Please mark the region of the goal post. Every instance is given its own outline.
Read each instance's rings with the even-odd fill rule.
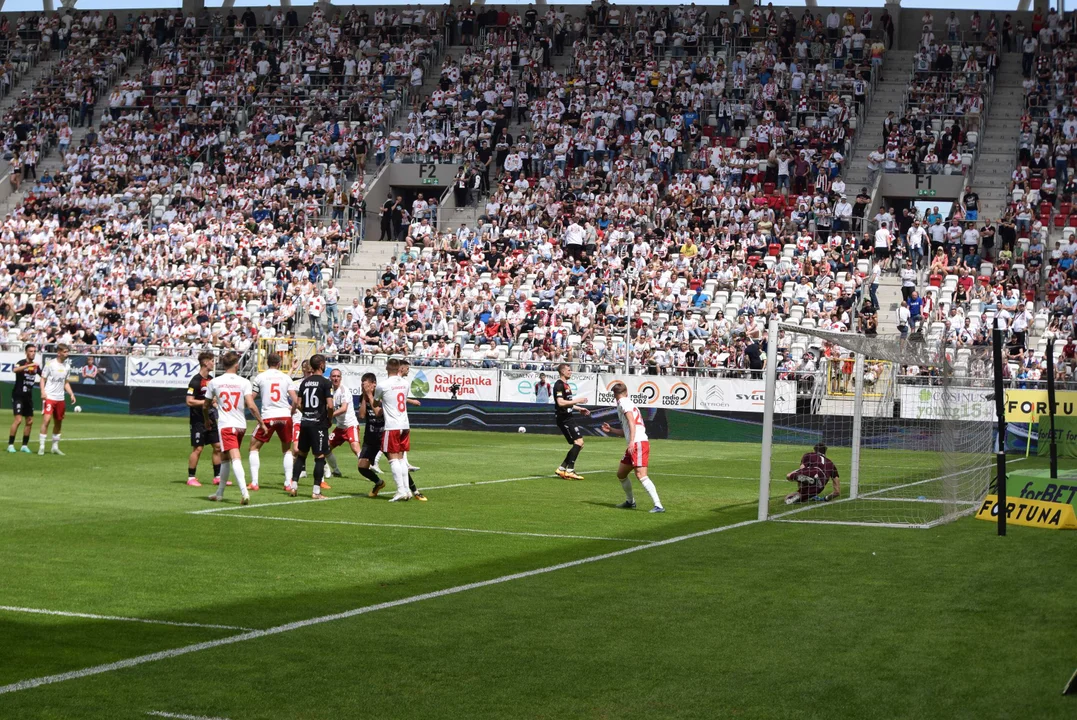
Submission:
[[[772,321],[769,325],[758,518],[782,521],[927,528],[973,512],[988,490],[993,468],[992,378],[989,347],[948,348],[939,335],[881,335],[870,337]],[[779,412],[777,408],[792,409],[776,400],[795,386],[797,403],[793,413]],[[825,460],[813,455],[802,470],[802,456],[818,451]],[[831,471],[837,473],[837,489]]]

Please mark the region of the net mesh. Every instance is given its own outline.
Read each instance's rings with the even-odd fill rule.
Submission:
[[[972,511],[988,491],[993,465],[994,429],[989,417],[975,418],[970,408],[982,409],[985,396],[990,393],[989,348],[947,348],[938,337],[864,336],[782,324],[781,329],[793,334],[792,357],[814,354],[806,372],[776,369],[778,388],[792,380],[798,389],[796,414],[774,416],[767,516],[777,520],[914,527],[929,527]],[[820,443],[827,445],[825,456],[835,464],[840,492],[835,498],[832,484],[818,491],[818,474],[798,472],[803,456]]]

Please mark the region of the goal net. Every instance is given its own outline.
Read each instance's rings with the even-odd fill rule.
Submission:
[[[779,341],[768,343],[767,388],[761,468],[760,517],[781,521],[927,528],[974,511],[987,493],[993,470],[994,426],[984,408],[991,406],[990,348],[947,348],[939,336],[869,336],[772,323],[770,337]],[[838,491],[831,476],[836,471]],[[795,412],[789,397],[795,396]]]

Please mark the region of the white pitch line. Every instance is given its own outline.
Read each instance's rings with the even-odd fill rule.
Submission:
[[[245,506],[239,505],[224,506],[187,512],[187,514],[212,514],[216,513],[269,507],[274,506],[303,504],[308,503],[322,503],[335,500],[345,500],[366,497],[365,495],[346,494],[330,496],[320,500],[308,499],[273,502],[254,504]],[[532,475],[520,477],[483,481],[459,483],[437,486],[423,486],[419,489],[425,491],[447,489],[514,482],[557,477],[552,475]],[[585,471],[589,474],[607,473],[612,472],[612,470]]]
[[[649,540],[577,535],[541,533],[438,526],[386,523],[307,519],[247,514],[222,516],[227,517],[259,519],[277,521],[369,527],[378,527],[404,529],[435,530],[455,532],[516,536],[559,539],[572,539],[610,541],[633,543],[647,543]]]
[[[294,622],[262,630],[256,630],[215,640],[157,652],[68,672],[28,679],[0,687],[0,695],[30,689],[37,687],[101,674],[193,653],[289,632],[313,626],[439,598],[619,557],[642,551],[702,537],[763,522],[757,519],[753,519],[619,550],[544,567],[412,596],[396,600],[365,606],[342,612]]]
[[[0,605],[0,611],[17,612],[33,614],[101,620],[131,622],[182,627],[195,627],[200,628],[248,631],[252,629],[237,626],[158,620],[140,618],[72,612],[43,609],[12,606]]]
[[[155,439],[175,439],[189,437],[186,435],[150,435],[148,436],[131,436],[109,437],[70,437],[64,438],[64,442],[95,441],[119,441],[132,440]]]
[[[159,717],[170,718],[181,720],[230,720],[227,718],[204,716],[198,716],[186,714],[174,713],[159,711],[148,711],[146,715]]]

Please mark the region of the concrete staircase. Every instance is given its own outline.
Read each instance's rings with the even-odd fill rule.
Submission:
[[[858,142],[853,155],[849,160],[845,180],[850,197],[864,187],[870,187],[870,172],[867,166],[869,154],[883,142],[882,132],[883,122],[891,110],[900,116],[905,93],[908,87],[908,77],[912,70],[914,53],[910,51],[888,51],[885,57],[883,72],[884,81],[878,84],[872,96],[869,110],[865,118],[863,127],[858,128]]]
[[[10,213],[20,206],[35,184],[35,179],[24,177],[19,190],[10,194],[0,202],[0,216]],[[47,173],[54,175],[63,170],[63,158],[55,146],[40,158],[37,167],[37,175],[39,179]],[[143,62],[140,55],[127,67],[126,73],[117,74],[116,81],[122,80],[126,76],[138,77]],[[71,148],[77,148],[89,131],[89,126],[79,127],[72,126]],[[111,85],[101,95],[102,100],[96,107],[92,123],[95,127],[100,128],[100,118],[106,106],[103,100],[111,90]],[[52,63],[40,63],[33,71],[42,71],[38,78],[48,77]],[[4,102],[16,93],[12,92]],[[0,113],[4,105],[0,103]]]
[[[387,265],[393,262],[403,247],[403,243],[368,241],[361,244],[356,252],[351,257],[349,264],[342,267],[336,282],[340,292],[340,301],[339,306],[343,308],[350,307],[353,298],[362,298],[366,290],[376,286]]]
[[[980,139],[980,154],[974,167],[973,188],[978,194],[981,202],[980,217],[998,219],[1002,214],[1009,200],[1008,186],[1017,160],[1016,143],[1020,130],[1020,120],[1024,107],[1024,96],[1019,53],[1008,53],[1003,56],[997,76],[989,114],[986,120],[984,134]]]

